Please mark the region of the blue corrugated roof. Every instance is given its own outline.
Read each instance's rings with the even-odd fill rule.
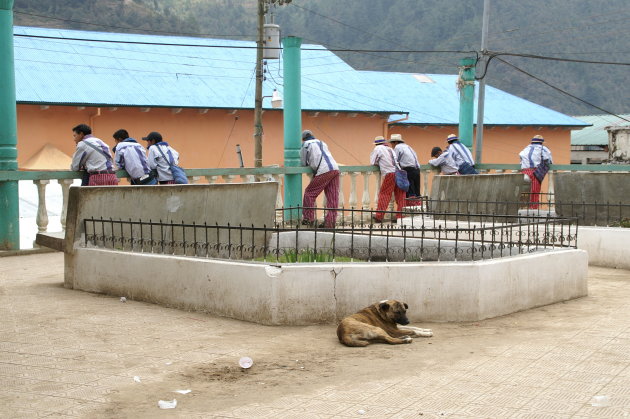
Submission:
[[[608,145],[608,133],[605,128],[609,126],[622,126],[626,125],[630,126],[630,122],[626,121],[630,119],[630,114],[622,114],[621,117],[627,119],[626,120],[610,115],[593,115],[575,116],[586,123],[593,125],[578,131],[573,131],[571,134],[571,145]]]
[[[252,108],[254,101],[254,67],[256,51],[255,42],[169,36],[128,34],[26,27],[14,27],[17,103],[30,103],[156,107],[228,108]],[[333,53],[318,45],[302,45],[302,109],[307,110],[355,112],[410,113],[409,124],[458,124],[459,104],[454,75],[429,75],[431,82],[422,82],[423,75],[355,70]],[[485,124],[510,125],[550,125],[583,126],[583,122],[491,87],[486,88]],[[270,96],[275,87],[282,93],[282,60],[269,60],[263,94]],[[62,39],[46,39],[33,36],[66,38]]]

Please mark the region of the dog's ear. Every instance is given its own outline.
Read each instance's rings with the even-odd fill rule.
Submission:
[[[388,303],[387,302],[383,302],[379,304],[379,308],[383,311],[387,311],[389,308],[390,307]]]
[[[405,310],[409,309],[408,308],[408,304],[407,303],[403,303]]]

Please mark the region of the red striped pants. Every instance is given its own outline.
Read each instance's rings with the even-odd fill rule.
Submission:
[[[315,210],[311,208],[315,206],[317,197],[323,190],[326,198],[326,207],[328,210],[325,219],[325,226],[328,228],[334,228],[337,215],[337,209],[339,200],[340,180],[340,172],[337,170],[333,170],[314,177],[304,191],[303,204],[303,220],[314,221],[315,217]]]
[[[533,174],[536,168],[529,168],[527,169],[522,169],[522,173],[527,175],[531,180],[530,186],[529,207],[531,209],[538,209],[540,200],[541,183]]]
[[[102,174],[90,174],[89,178],[89,182],[88,186],[101,186],[114,185],[118,185],[119,181],[116,174],[100,173]]]
[[[402,211],[404,205],[406,193],[395,185],[395,173],[388,173],[383,178],[378,197],[377,210],[375,217],[377,220],[381,220],[385,217],[383,211],[387,208],[391,199],[392,193],[394,193],[394,199],[395,197],[397,211]],[[396,214],[396,218],[402,218],[402,214]]]

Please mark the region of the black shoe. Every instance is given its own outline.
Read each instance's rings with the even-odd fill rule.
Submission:
[[[312,226],[316,223],[314,221],[306,220],[308,219],[303,219],[301,222],[302,225],[307,226]]]
[[[373,223],[377,224],[375,223],[382,224],[383,222],[383,220],[381,219],[377,219],[374,215],[372,218]]]

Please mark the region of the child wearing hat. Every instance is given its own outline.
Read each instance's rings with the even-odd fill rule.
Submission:
[[[406,143],[400,134],[392,134],[389,141],[391,143],[401,168],[406,171],[409,182],[409,189],[406,193],[406,197],[410,199],[416,199],[420,197],[420,166],[418,161],[416,152]]]
[[[530,178],[530,203],[529,208],[536,209],[539,207],[541,186],[541,181],[537,178],[533,174],[537,167],[544,161],[548,162],[548,164],[552,164],[552,156],[550,151],[547,147],[543,145],[545,139],[540,135],[536,135],[531,139],[531,143],[520,152],[519,155],[521,166],[521,172]]]
[[[372,221],[379,223],[383,223],[384,211],[389,204],[393,193],[395,198],[397,211],[396,218],[401,218],[405,199],[405,191],[401,189],[396,185],[395,178],[395,172],[397,167],[399,167],[398,161],[393,150],[388,145],[383,136],[376,136],[373,142],[375,146],[370,157],[370,164],[379,166],[382,180],[378,196],[377,211]]]
[[[339,167],[329,150],[326,143],[314,137],[313,133],[309,129],[302,132],[302,139],[303,143],[300,153],[301,162],[302,166],[309,166],[313,171],[313,178],[304,191],[303,202],[303,217],[302,224],[311,226],[315,224],[315,206],[317,197],[323,190],[326,198],[326,207],[328,210],[325,215],[324,228],[334,228],[336,222],[340,185],[340,174]]]

